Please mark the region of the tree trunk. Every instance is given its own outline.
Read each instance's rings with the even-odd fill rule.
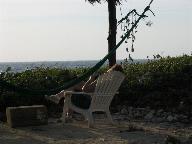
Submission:
[[[108,5],[109,21],[109,28],[108,43],[108,52],[110,52],[116,45],[116,35],[117,27],[116,12],[116,4],[115,0],[110,0],[108,1]],[[110,67],[114,65],[115,63],[116,65],[116,52],[108,59],[109,61],[109,65]]]

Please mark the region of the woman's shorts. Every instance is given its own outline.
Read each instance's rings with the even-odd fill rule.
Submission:
[[[91,96],[86,94],[73,94],[72,93],[71,100],[74,105],[83,109],[88,109],[90,105],[91,101]]]

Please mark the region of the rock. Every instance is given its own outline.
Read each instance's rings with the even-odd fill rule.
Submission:
[[[62,121],[63,120],[59,119],[55,122],[60,123],[62,123]]]
[[[168,121],[170,122],[177,121],[177,116],[169,115],[167,118]]]
[[[141,112],[137,111],[134,113],[134,117],[137,118],[141,118],[142,116]]]
[[[103,142],[106,140],[103,138],[98,139]]]
[[[128,113],[128,111],[125,107],[121,109],[120,114],[127,115]]]
[[[181,119],[187,119],[187,116],[182,114],[178,115],[178,117],[179,121]]]
[[[172,115],[169,115],[167,118],[168,121],[171,122],[175,119],[174,118]]]
[[[190,119],[185,115],[182,114],[178,115],[178,121],[182,122],[183,123],[190,123]]]
[[[154,118],[153,117],[151,121],[156,123],[160,123],[165,121],[165,119],[158,117]]]
[[[122,106],[121,105],[117,105],[117,107],[116,107],[118,112],[120,112],[122,108]]]
[[[154,116],[155,111],[153,110],[152,110],[143,118],[146,120],[151,120]]]
[[[157,109],[156,116],[161,117],[161,116],[164,111],[163,109],[159,109],[158,111]]]
[[[128,111],[129,117],[133,117],[133,107],[128,107]]]
[[[132,113],[133,109],[133,107],[128,107],[128,112],[131,113]]]
[[[165,110],[161,109],[160,109],[156,112],[159,113],[161,113]]]
[[[139,117],[143,117],[149,112],[144,108],[138,108],[138,113]]]

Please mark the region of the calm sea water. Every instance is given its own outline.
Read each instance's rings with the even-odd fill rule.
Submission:
[[[86,67],[91,67],[95,65],[98,61],[94,60],[90,60],[92,61],[59,61],[43,62],[0,62],[0,72],[5,72],[10,66],[11,70],[9,71],[14,72],[21,72],[27,70],[29,70],[41,67],[44,68],[48,68],[46,67],[53,68],[69,68]],[[144,60],[135,60],[135,62],[144,62]],[[117,63],[119,63],[123,62],[123,60],[118,60]],[[104,64],[107,65],[107,63]]]
[[[19,72],[32,69],[38,68],[40,67],[45,68],[49,67],[50,68],[67,68],[84,67],[90,67],[96,64],[98,62],[96,61],[53,61],[49,62],[48,61],[44,62],[6,62],[0,63],[0,71],[5,71],[10,67],[12,72]]]

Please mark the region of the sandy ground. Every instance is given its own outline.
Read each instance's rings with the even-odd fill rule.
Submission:
[[[168,123],[152,123],[140,121],[126,121],[124,120],[115,122],[117,123],[113,126],[109,124],[103,119],[97,119],[96,122],[95,128],[87,128],[87,121],[80,121],[74,120],[73,122],[65,124],[64,125],[56,119],[49,119],[48,125],[36,126],[25,127],[19,128],[11,128],[6,125],[6,123],[0,123],[0,144],[165,144],[165,141],[168,135],[176,138],[187,144],[192,144],[187,142],[192,136],[192,125],[187,125],[176,123],[172,124]]]

